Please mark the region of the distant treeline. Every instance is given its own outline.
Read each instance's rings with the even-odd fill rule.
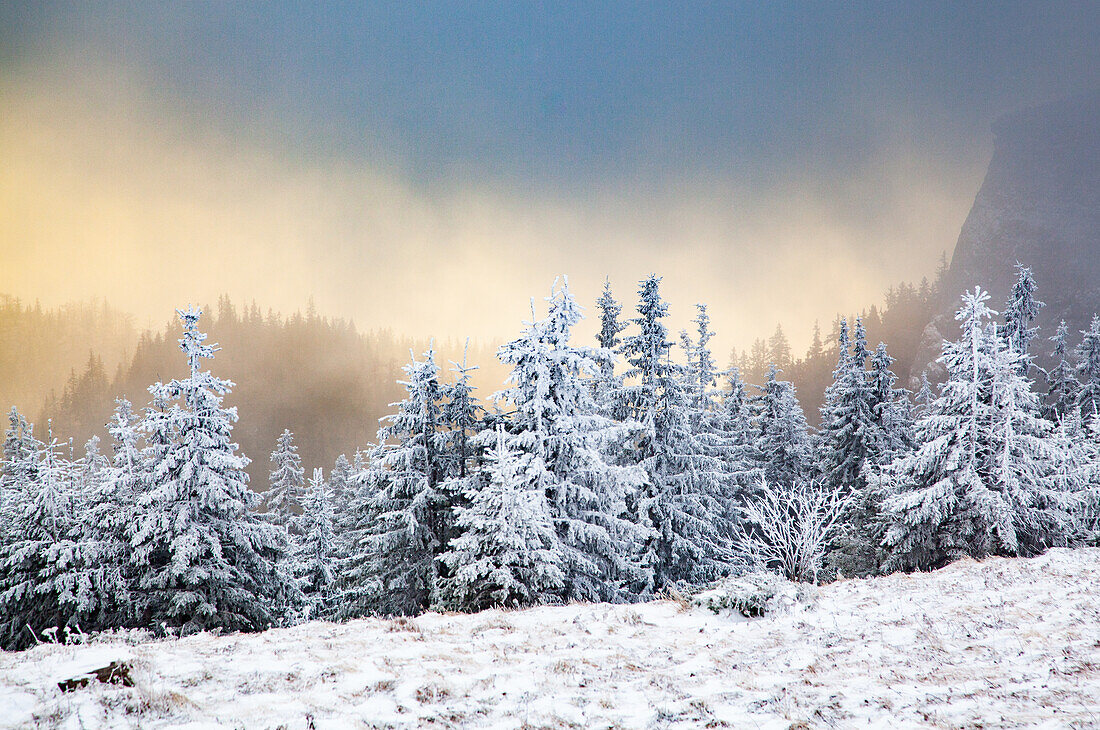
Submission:
[[[238,308],[224,295],[214,307],[208,307],[210,336],[225,349],[219,355],[219,372],[237,384],[230,401],[242,415],[234,434],[243,451],[256,459],[249,469],[255,485],[264,485],[269,465],[264,457],[279,433],[289,427],[302,436],[305,463],[329,467],[338,454],[365,447],[375,439],[379,418],[391,411],[389,404],[401,398],[404,390],[395,382],[411,351],[421,352],[429,341],[402,337],[387,329],[360,333],[349,320],[322,317],[312,307],[286,317],[252,303]],[[51,310],[25,305],[11,297],[1,297],[0,308],[0,402],[35,415],[43,427],[52,420],[54,432],[71,438],[77,452],[91,435],[103,436],[117,397],[125,397],[140,405],[149,402],[148,384],[187,374],[179,358],[178,323],[169,321],[161,331],[138,333],[129,318],[105,304],[73,305]],[[503,368],[495,367],[495,344],[469,343],[469,361],[487,363],[489,368],[475,373],[474,382],[494,392],[503,379]],[[463,358],[465,343],[454,340],[434,343],[442,364]]]

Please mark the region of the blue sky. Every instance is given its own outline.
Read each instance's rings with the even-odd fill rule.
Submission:
[[[1019,2],[977,3],[408,3],[42,3],[4,9],[4,67],[78,65],[92,59],[142,71],[155,86],[206,107],[221,123],[255,124],[311,151],[341,155],[382,154],[408,166],[419,178],[471,172],[562,182],[583,175],[650,177],[655,171],[691,172],[702,168],[719,175],[775,175],[793,164],[840,168],[857,163],[906,136],[942,155],[973,143],[995,116],[1014,108],[1100,85],[1100,4]],[[380,152],[363,149],[366,138],[385,146]]]

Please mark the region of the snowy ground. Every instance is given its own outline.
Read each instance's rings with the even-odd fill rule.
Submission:
[[[873,727],[1100,727],[1100,550],[1055,551],[1034,560],[963,561],[936,573],[841,582],[813,590],[807,602],[779,615],[747,620],[666,601],[634,606],[580,605],[468,616],[430,614],[410,620],[364,620],[341,625],[316,623],[254,635],[196,636],[177,641],[127,643],[125,636],[81,647],[45,645],[23,653],[0,653],[0,728],[56,727],[317,728],[493,727],[725,727],[746,728]],[[62,694],[55,683],[114,660],[132,663],[135,687],[98,685]]]

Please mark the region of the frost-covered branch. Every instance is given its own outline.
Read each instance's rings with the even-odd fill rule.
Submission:
[[[757,496],[742,508],[746,521],[737,538],[737,547],[750,563],[768,569],[777,570],[788,579],[798,581],[815,581],[822,565],[827,545],[835,535],[848,500],[839,488],[827,489],[810,482],[798,482],[789,487],[773,485],[762,480]]]

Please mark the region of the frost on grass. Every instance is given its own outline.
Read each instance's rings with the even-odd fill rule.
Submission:
[[[630,605],[574,604],[468,615],[431,613],[397,620],[367,619],[338,624],[317,621],[257,634],[199,634],[176,640],[149,640],[136,632],[94,637],[83,645],[41,645],[25,652],[0,654],[0,728],[309,728],[435,728],[602,727],[636,728],[757,727],[1012,727],[1093,728],[1100,721],[1100,549],[1056,550],[1035,559],[963,560],[936,572],[841,581],[811,590],[812,600],[797,600],[797,586],[772,578],[721,583],[685,608],[672,600]],[[62,694],[57,681],[121,660],[132,666],[133,687],[99,684]],[[764,616],[747,621],[733,608],[746,594],[765,607]]]

